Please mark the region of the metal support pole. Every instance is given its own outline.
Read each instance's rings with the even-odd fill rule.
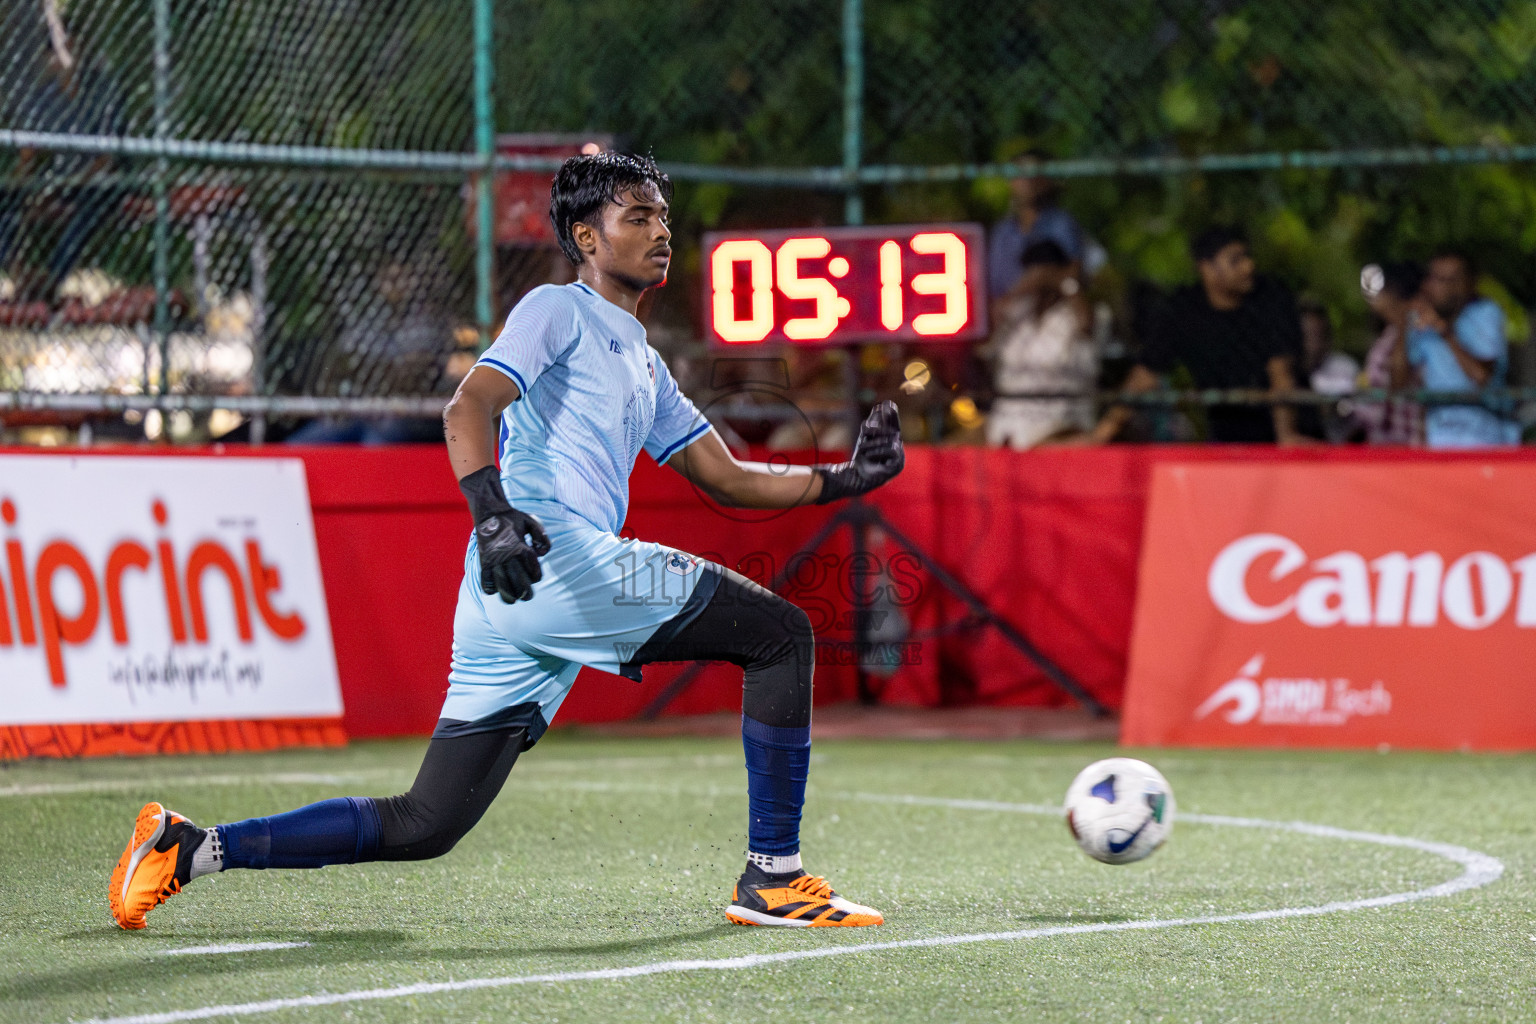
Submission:
[[[252,221],[252,236],[250,253],[252,320],[251,324],[252,346],[252,391],[255,396],[263,397],[267,396],[266,362],[267,285],[270,261],[264,224],[258,218]],[[268,418],[263,410],[253,413],[250,421],[249,442],[253,447],[264,444]]]
[[[863,58],[863,27],[862,0],[843,0],[843,65],[844,79],[843,172],[845,195],[845,224],[858,225],[863,223],[863,205],[859,179],[859,172],[862,155],[862,114],[864,69]],[[847,403],[846,416],[851,432],[849,437],[856,437],[860,418],[858,347],[848,347],[843,372]],[[861,696],[864,689],[864,675],[861,667],[859,676]]]
[[[862,0],[844,0],[843,9],[844,119],[843,148],[843,163],[845,198],[845,222],[850,225],[863,224],[863,205],[859,177],[862,154],[862,113],[864,78]]]
[[[857,439],[863,414],[861,397],[862,383],[862,373],[860,363],[860,345],[851,345],[844,348],[845,361],[842,370],[843,384],[845,395],[843,418],[848,434],[850,452]]]
[[[490,344],[493,329],[494,249],[495,245],[494,186],[495,135],[493,101],[493,0],[474,0],[474,96],[476,135],[476,154],[479,159],[476,187],[477,230],[476,247],[476,315],[482,350]]]
[[[153,271],[155,295],[154,328],[160,359],[158,391],[162,395],[169,392],[169,345],[170,323],[168,253],[169,245],[168,162],[161,156],[156,163],[154,186],[155,217],[153,235]],[[154,129],[156,140],[169,138],[169,68],[170,0],[154,0],[153,57]]]
[[[859,703],[866,706],[873,706],[878,703],[878,694],[872,685],[868,662],[872,652],[870,640],[872,595],[867,567],[873,556],[870,543],[870,524],[865,518],[856,518],[851,522],[852,542],[852,557],[847,571],[853,578],[853,628],[854,658],[856,673],[856,690]],[[863,501],[855,497],[854,502]]]

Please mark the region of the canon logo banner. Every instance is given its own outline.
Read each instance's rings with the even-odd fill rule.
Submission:
[[[153,721],[329,718],[341,715],[341,702],[302,464],[298,460],[31,456],[0,456],[0,687],[0,723],[11,725]]]
[[[1399,746],[1440,749],[1536,749],[1536,708],[1528,673],[1536,658],[1536,471],[1536,463],[1425,458],[1421,460],[1163,465],[1155,470],[1141,564],[1121,737],[1128,743],[1266,746]]]
[[[1444,620],[1462,629],[1485,629],[1513,611],[1513,623],[1522,628],[1536,628],[1536,553],[1509,562],[1488,551],[1472,551],[1450,560],[1434,551],[1410,555],[1396,550],[1369,559],[1354,551],[1338,551],[1314,560],[1294,541],[1279,534],[1261,533],[1241,537],[1224,548],[1211,563],[1206,584],[1212,603],[1231,620],[1248,623],[1266,623],[1294,614],[1299,622],[1317,629],[1334,626],[1431,627]],[[1285,595],[1257,601],[1248,587],[1251,574],[1283,587]]]

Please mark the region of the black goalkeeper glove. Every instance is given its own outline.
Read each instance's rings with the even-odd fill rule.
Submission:
[[[822,479],[822,490],[815,503],[822,504],[838,499],[862,495],[887,482],[898,474],[904,466],[904,450],[901,437],[898,413],[894,402],[887,400],[876,406],[862,424],[852,457],[848,462],[834,465],[820,464],[811,467]]]
[[[506,604],[533,597],[532,585],[543,578],[538,558],[549,553],[550,543],[539,521],[534,517],[510,507],[502,488],[499,474],[494,466],[487,466],[460,479],[459,485],[470,505],[478,540],[482,591],[487,594],[499,594]]]

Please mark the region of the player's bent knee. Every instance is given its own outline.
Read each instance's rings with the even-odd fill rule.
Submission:
[[[792,642],[799,647],[814,643],[814,629],[809,615],[799,606],[786,602],[788,610],[785,614],[784,620],[786,629]]]
[[[764,641],[754,647],[753,656],[746,665],[743,690],[743,713],[766,726],[799,728],[808,724],[810,718],[814,652],[814,633],[809,616],[802,609],[780,598],[771,609],[771,625],[764,629]]]
[[[773,639],[761,646],[758,662],[775,664],[794,661],[808,666],[814,651],[814,631],[809,615],[801,608],[786,600],[781,600],[771,611],[773,618]]]
[[[463,816],[425,806],[410,793],[378,801],[383,833],[378,856],[380,860],[403,861],[434,859],[448,853],[476,822]]]
[[[785,598],[753,584],[752,589],[734,588],[720,596],[722,610],[710,609],[731,626],[728,643],[732,646],[735,661],[745,667],[782,661],[813,642],[814,633],[810,617],[804,610]]]
[[[464,833],[458,832],[447,832],[428,835],[407,843],[396,846],[382,846],[380,852],[380,860],[412,861],[433,859],[445,855],[453,849]]]

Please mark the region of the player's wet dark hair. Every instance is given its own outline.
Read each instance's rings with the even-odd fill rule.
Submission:
[[[572,265],[580,265],[585,258],[572,239],[572,229],[577,222],[600,228],[602,209],[626,190],[648,184],[656,188],[664,201],[670,204],[674,190],[669,177],[661,171],[651,157],[614,152],[602,152],[572,157],[566,160],[557,173],[552,184],[549,215],[561,250]]]
[[[1042,239],[1031,243],[1024,248],[1020,258],[1020,264],[1024,268],[1040,265],[1062,268],[1070,266],[1071,261],[1063,247],[1056,241],[1049,239]]]
[[[1191,256],[1197,264],[1212,260],[1225,248],[1235,243],[1247,246],[1248,240],[1240,228],[1228,225],[1220,225],[1207,228],[1194,238],[1190,247]]]

